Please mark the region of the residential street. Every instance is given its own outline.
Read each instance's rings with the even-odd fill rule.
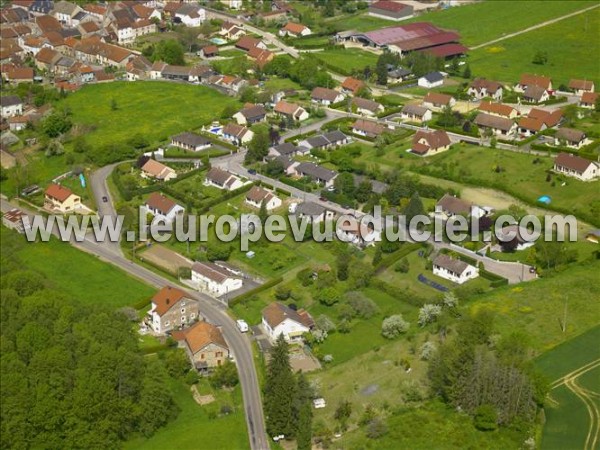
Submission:
[[[209,321],[222,327],[223,334],[236,361],[242,390],[250,443],[253,450],[269,450],[269,445],[265,430],[261,396],[250,340],[238,330],[233,320],[227,313],[226,307],[211,297],[192,291],[184,289],[189,297],[200,302],[200,311]],[[135,277],[159,289],[167,285],[173,285],[170,281],[157,274],[126,259],[122,254],[118,254],[114,251],[113,244],[98,243],[87,237],[82,243],[70,242],[74,247],[92,254],[109,263],[120,268]],[[0,204],[3,213],[17,206],[2,198]],[[106,178],[111,171],[104,167],[101,174]],[[18,205],[18,207],[29,215],[34,214]],[[98,175],[97,180],[103,179]],[[33,245],[44,245],[43,243]]]

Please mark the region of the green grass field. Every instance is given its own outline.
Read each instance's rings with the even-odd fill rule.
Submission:
[[[590,36],[598,36],[600,32],[600,7],[591,11],[503,41],[469,52],[469,62],[474,76],[481,76],[514,84],[523,72],[527,72],[550,76],[553,80],[554,86],[558,87],[562,83],[567,84],[570,78],[594,80],[597,85],[600,81],[600,66],[592,55],[598,55],[600,51],[600,39],[590,39]],[[540,14],[548,8],[567,8],[578,2],[544,2],[544,7],[537,10]],[[531,62],[537,51],[548,52],[548,62],[544,65],[536,65]],[[498,20],[498,26],[503,27],[523,17],[513,13],[513,19],[505,21]],[[482,30],[486,30],[481,23],[473,20],[471,22]],[[536,22],[540,20],[538,13],[528,17]],[[475,6],[491,4],[498,4],[503,2],[484,2]],[[535,2],[517,2],[526,4]]]
[[[233,448],[238,449],[248,449],[249,445],[243,408],[241,391],[238,385],[232,392],[213,390],[205,379],[198,384],[198,389],[201,395],[214,394],[216,401],[208,405],[200,406],[194,400],[188,386],[180,381],[169,378],[168,385],[176,403],[180,409],[178,417],[150,438],[138,438],[127,442],[124,448],[130,450],[147,450],[171,448],[176,448],[182,450],[204,448],[228,450]],[[220,409],[224,404],[234,408],[234,412],[225,416],[220,416]]]
[[[380,439],[374,440],[367,438],[363,429],[350,432],[344,435],[340,441],[333,444],[332,449],[359,449],[388,450],[405,449],[418,450],[441,449],[448,450],[477,449],[502,450],[519,448],[525,437],[502,428],[499,432],[481,432],[474,427],[472,421],[468,415],[459,413],[438,402],[429,402],[419,408],[401,409],[387,419],[388,433]]]
[[[593,299],[597,298],[597,280],[600,267],[600,261],[597,260],[588,264],[576,265],[551,277],[537,280],[522,285],[499,288],[478,298],[466,307],[473,312],[482,309],[488,309],[495,313],[495,324],[500,334],[508,334],[518,329],[527,335],[531,347],[540,354],[586,331],[600,323],[600,311]],[[562,331],[560,324],[564,316],[565,302],[568,302],[568,311],[566,332]]]
[[[95,145],[125,142],[133,135],[140,133],[153,143],[166,140],[169,135],[196,128],[208,123],[218,117],[226,106],[239,104],[236,100],[204,86],[200,86],[156,81],[158,82],[119,82],[86,86],[57,105],[70,108],[74,123],[88,126],[94,129],[85,135]],[[117,101],[117,110],[111,110],[111,102],[113,98]]]
[[[478,45],[514,32],[522,30],[545,21],[553,19],[593,5],[594,1],[542,1],[538,0],[526,1],[506,0],[508,1],[492,1],[478,2],[424,14],[408,20],[408,22],[431,22],[443,28],[457,30],[462,36],[461,42],[468,46]]]
[[[313,53],[314,57],[330,65],[332,69],[337,69],[342,71],[339,73],[349,73],[355,70],[361,70],[368,66],[374,68],[376,64],[378,56],[376,54],[358,49],[353,48],[349,49],[330,49]]]
[[[429,175],[479,186],[488,186],[526,199],[528,203],[535,204],[538,198],[543,195],[551,196],[552,201],[549,207],[567,211],[587,221],[598,220],[595,212],[600,206],[598,202],[598,187],[593,183],[586,183],[567,177],[552,174],[550,182],[546,181],[547,171],[553,167],[554,156],[538,156],[464,145],[441,154],[409,164],[411,169],[417,172],[425,172]],[[495,169],[498,165],[503,170],[498,173]],[[538,163],[533,162],[537,159]]]
[[[542,441],[542,449],[583,448],[588,431],[589,415],[584,403],[567,386],[563,385],[551,391],[550,398],[545,409],[546,419],[543,430]],[[543,354],[535,360],[535,365],[552,381],[556,380],[587,364],[600,358],[600,349],[598,345],[600,338],[600,324],[584,333],[554,348]],[[600,389],[600,366],[577,377],[576,382],[580,387],[597,393]],[[594,399],[598,405],[598,398]]]
[[[101,304],[116,308],[134,304],[153,295],[156,291],[149,286],[131,277],[119,269],[102,261],[95,257],[76,249],[69,244],[53,238],[48,243],[27,243],[21,235],[2,227],[1,234],[3,244],[9,241],[18,240],[23,242],[17,246],[16,257],[23,263],[23,267],[43,274],[51,283],[54,288],[64,291],[67,295],[87,303]]]

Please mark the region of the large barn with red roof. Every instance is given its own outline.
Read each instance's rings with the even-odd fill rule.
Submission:
[[[336,36],[337,41],[353,41],[372,47],[389,50],[402,55],[412,51],[424,51],[429,52],[439,57],[450,57],[465,54],[469,49],[459,43],[460,35],[454,31],[443,30],[428,22],[417,22],[408,24],[389,27],[367,32],[349,31],[340,32]]]

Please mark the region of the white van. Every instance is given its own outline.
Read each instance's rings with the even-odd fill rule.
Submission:
[[[240,319],[236,321],[237,326],[240,331],[240,332],[244,333],[248,331],[249,330],[249,326],[248,325],[245,321]]]

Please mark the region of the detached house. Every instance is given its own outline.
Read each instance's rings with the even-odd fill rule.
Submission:
[[[546,101],[550,99],[550,91],[542,87],[535,85],[531,85],[526,87],[523,93],[523,97],[524,101],[531,103],[541,103]]]
[[[427,108],[423,106],[417,105],[412,105],[410,104],[403,107],[400,113],[400,118],[412,122],[421,123],[430,121],[432,118],[432,111]]]
[[[265,332],[271,341],[276,341],[281,334],[287,342],[301,342],[303,334],[309,332],[314,326],[314,321],[309,313],[301,309],[296,311],[285,305],[280,303],[274,302],[262,310],[262,327]]]
[[[418,86],[430,89],[436,87],[443,85],[444,79],[444,75],[439,72],[431,72],[424,75],[418,79]]]
[[[334,219],[334,212],[329,210],[317,203],[311,202],[304,202],[296,207],[295,213],[296,217],[301,219],[306,218],[309,223],[316,224],[324,221]]]
[[[243,283],[242,279],[236,276],[228,270],[211,262],[195,262],[192,266],[191,272],[192,278],[192,282],[197,285],[199,290],[208,292],[217,296],[224,295],[241,288]]]
[[[185,4],[175,11],[175,18],[178,18],[181,22],[183,24],[188,27],[199,27],[206,19],[206,11],[202,8],[195,4]]]
[[[10,95],[6,96],[2,96],[0,99],[2,117],[5,118],[17,116],[23,114],[23,102],[18,96],[14,95]]]
[[[302,162],[295,167],[295,171],[299,177],[307,177],[311,179],[315,183],[324,185],[326,187],[332,186],[335,178],[337,177],[338,173],[335,171],[327,169],[321,166],[319,166],[311,162]]]
[[[519,83],[516,84],[514,88],[515,92],[524,93],[528,86],[537,86],[542,88],[547,91],[552,91],[552,82],[549,77],[541,76],[530,74],[522,74]]]
[[[245,203],[253,207],[257,208],[261,208],[264,202],[267,211],[275,209],[282,205],[282,200],[272,193],[263,188],[254,185],[246,195]]]
[[[204,137],[191,132],[185,132],[171,137],[171,144],[169,145],[176,147],[195,152],[207,149],[211,146],[211,141]]]
[[[254,134],[251,130],[246,127],[231,123],[226,125],[223,129],[222,134],[223,139],[229,141],[238,146],[246,144],[252,140]]]
[[[423,106],[430,109],[435,110],[440,110],[446,107],[453,107],[456,103],[455,98],[449,95],[435,92],[428,92],[423,101]]]
[[[429,156],[449,149],[451,144],[450,138],[446,132],[442,130],[428,131],[422,131],[420,130],[413,136],[411,152],[421,156]]]
[[[183,347],[194,368],[198,371],[204,373],[210,372],[210,370],[223,364],[228,360],[230,352],[227,344],[220,329],[216,326],[206,321],[201,321],[196,323],[192,326],[182,331],[173,332],[173,338],[177,340],[180,347]]]
[[[235,190],[242,187],[244,184],[239,178],[232,174],[226,171],[224,171],[216,167],[212,167],[206,175],[204,182],[205,185],[214,187],[230,191]]]
[[[332,148],[338,146],[344,145],[350,142],[349,137],[339,130],[334,130],[324,134],[313,136],[299,142],[298,144],[299,154],[306,154],[312,149],[317,149],[319,150]]]
[[[355,95],[361,91],[361,90],[366,88],[366,84],[361,80],[355,79],[357,78],[347,77],[344,81],[341,86],[343,93]]]
[[[586,92],[584,92],[581,97],[579,104],[581,108],[592,109],[594,109],[597,100],[600,95],[600,93]]]
[[[442,218],[446,220],[455,216],[459,215],[464,217],[468,217],[471,213],[471,204],[461,199],[456,197],[449,194],[445,194],[437,203],[435,207],[435,213],[442,216]]]
[[[456,259],[444,254],[439,254],[433,261],[433,274],[454,282],[458,284],[462,284],[471,279],[477,278],[479,275],[479,269],[466,263],[466,262]]]
[[[328,106],[332,104],[340,102],[344,99],[344,95],[341,93],[332,89],[325,88],[321,87],[315,87],[311,93],[311,99],[313,102]]]
[[[168,181],[177,177],[177,173],[169,167],[153,159],[149,159],[141,168],[141,175],[143,178],[154,179],[161,181]]]
[[[568,153],[561,153],[555,158],[553,171],[576,178],[582,181],[592,181],[600,177],[600,164],[596,162]]]
[[[358,119],[352,126],[353,133],[363,136],[367,137],[374,138],[382,134],[386,129],[384,126],[376,122],[366,120],[362,119]]]
[[[518,111],[514,108],[508,105],[486,101],[482,101],[479,106],[479,111],[483,112],[490,115],[511,119],[515,119],[518,115]]]
[[[570,79],[568,87],[575,92],[575,94],[580,96],[587,92],[595,92],[595,85],[593,81],[589,80]]]
[[[163,334],[169,331],[183,327],[191,323],[200,318],[198,302],[190,299],[186,297],[186,293],[180,289],[169,286],[165,286],[159,292],[155,294],[151,301],[151,308],[148,314],[149,325],[155,333]]]
[[[371,227],[361,223],[357,218],[347,218],[337,224],[336,235],[341,241],[353,244],[362,248],[374,245],[381,240],[381,232],[377,231]]]
[[[510,119],[490,115],[483,113],[479,113],[476,117],[474,122],[478,126],[480,130],[484,130],[489,129],[494,135],[508,137],[514,135],[517,129],[517,125]]]
[[[240,111],[233,115],[233,118],[237,121],[238,125],[249,125],[260,122],[264,121],[267,113],[265,109],[262,105],[253,105],[249,104]]]
[[[247,52],[254,48],[258,48],[263,50],[267,50],[267,45],[262,41],[258,39],[254,38],[250,36],[244,36],[236,42],[235,47],[239,49]]]
[[[178,216],[183,215],[185,209],[174,201],[159,192],[153,192],[146,201],[144,206],[147,213],[153,214],[155,220],[162,220],[167,223],[173,222]]]
[[[367,116],[375,116],[386,111],[383,105],[375,101],[365,99],[358,97],[353,98],[351,103],[353,110],[355,109],[357,113]]]
[[[294,38],[302,36],[307,36],[312,34],[311,29],[304,25],[297,23],[289,22],[279,30],[279,36],[286,37],[284,36],[294,37]]]
[[[558,109],[552,112],[545,111],[540,109],[532,108],[527,117],[523,117],[518,121],[519,133],[524,136],[530,136],[534,134],[557,125],[562,117],[562,111]]]
[[[309,118],[309,113],[305,109],[298,105],[294,104],[281,100],[276,104],[274,108],[274,112],[282,116],[288,117],[296,121],[301,121],[305,120]]]
[[[44,208],[49,211],[55,213],[70,213],[82,206],[80,197],[76,195],[69,189],[63,186],[56,184],[50,184],[45,192],[44,203]]]
[[[490,97],[496,101],[501,101],[503,94],[503,88],[501,84],[497,82],[481,78],[476,78],[471,84],[467,92],[472,98],[479,99]]]
[[[590,139],[587,139],[586,134],[582,131],[570,128],[563,128],[565,127],[559,129],[555,136],[555,146],[564,146],[572,148],[579,149],[584,146],[590,143]]]
[[[257,47],[253,47],[248,51],[247,56],[252,59],[254,59],[257,65],[261,68],[274,59],[275,54],[268,50]]]

